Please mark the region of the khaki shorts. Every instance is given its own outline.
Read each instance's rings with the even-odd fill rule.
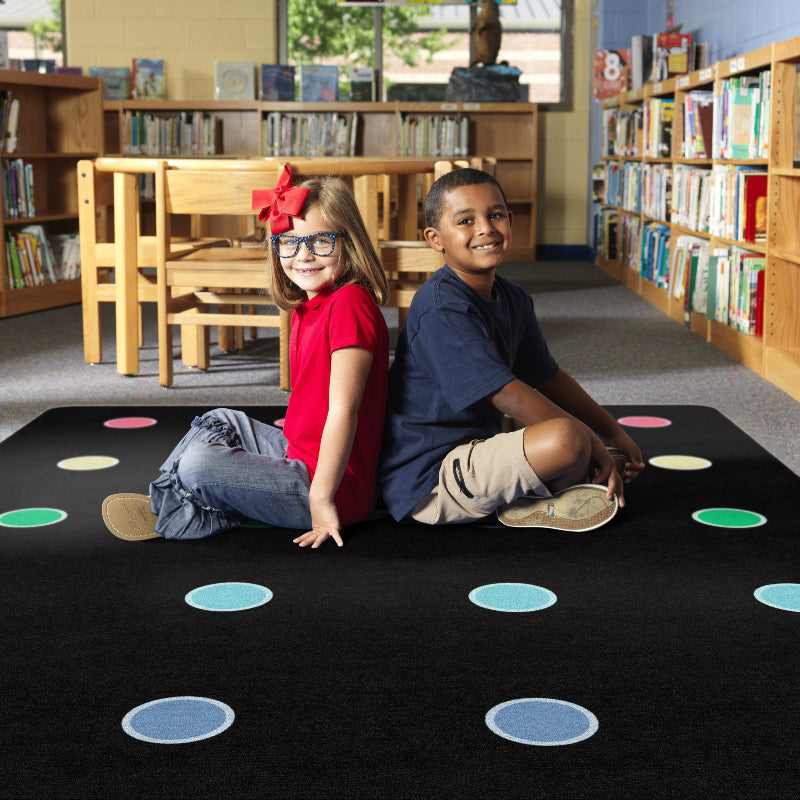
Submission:
[[[476,440],[457,446],[444,459],[440,468],[438,485],[411,512],[411,518],[426,524],[451,524],[479,519],[494,513],[497,508],[524,496],[548,497],[552,495],[525,458],[523,442],[524,428],[510,433],[501,433],[485,440]]]

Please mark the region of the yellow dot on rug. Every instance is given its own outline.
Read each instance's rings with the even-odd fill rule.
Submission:
[[[120,462],[117,458],[101,455],[87,455],[68,458],[58,462],[57,466],[62,469],[76,471],[86,471],[104,469],[115,466]]]
[[[665,469],[678,470],[684,470],[688,471],[705,469],[712,466],[712,462],[707,459],[695,456],[681,455],[661,455],[649,459],[649,463],[654,466]]]

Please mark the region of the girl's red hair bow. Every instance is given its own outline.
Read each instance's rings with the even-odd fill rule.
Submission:
[[[289,229],[291,225],[290,217],[302,217],[301,211],[304,203],[309,193],[308,189],[300,187],[291,187],[291,171],[289,165],[285,165],[279,177],[275,188],[270,190],[253,190],[252,195],[252,209],[260,209],[258,217],[260,221],[268,221],[271,233],[280,233]]]

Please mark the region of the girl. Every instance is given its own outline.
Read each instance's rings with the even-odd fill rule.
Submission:
[[[259,218],[269,222],[271,245],[268,279],[271,294],[280,308],[293,308],[290,354],[292,388],[283,431],[228,409],[217,409],[195,419],[191,428],[160,468],[160,475],[150,485],[150,495],[116,494],[103,501],[103,518],[111,532],[127,541],[161,536],[170,539],[200,538],[239,526],[248,519],[307,531],[293,540],[302,547],[318,547],[330,536],[342,547],[341,527],[365,519],[375,502],[375,476],[382,431],[388,372],[388,329],[379,307],[388,297],[387,281],[349,187],[339,178],[312,178],[292,188],[289,167],[285,167],[275,190],[254,193],[254,206],[263,205]]]

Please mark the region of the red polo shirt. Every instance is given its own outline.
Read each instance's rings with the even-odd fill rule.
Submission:
[[[335,350],[352,346],[364,348],[374,354],[358,415],[358,423],[350,458],[335,498],[341,524],[346,525],[362,520],[373,508],[376,494],[375,478],[381,443],[387,392],[389,350],[387,326],[380,309],[366,290],[357,285],[347,285],[337,289],[328,289],[297,307],[293,313],[290,343],[290,364],[292,389],[284,425],[284,433],[289,442],[288,457],[302,460],[307,466],[312,480],[318,461],[320,440],[328,413],[331,355]]]

